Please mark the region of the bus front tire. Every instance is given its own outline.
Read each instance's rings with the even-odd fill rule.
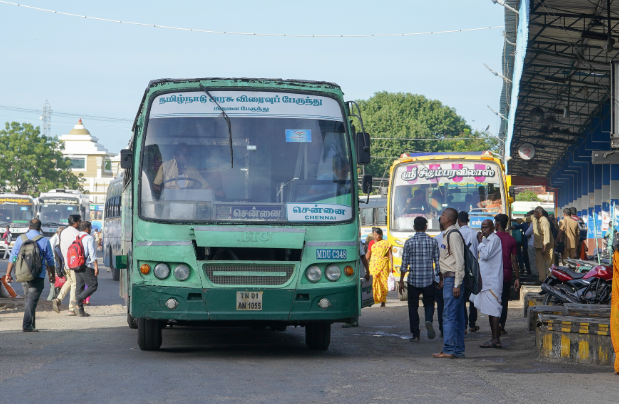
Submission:
[[[327,350],[330,344],[331,330],[331,323],[310,323],[305,326],[306,343],[307,347],[311,350]]]
[[[136,319],[128,313],[127,314],[127,322],[130,329],[136,329],[138,328],[138,324],[137,319]]]
[[[157,350],[161,347],[162,341],[162,330],[161,325],[159,320],[151,320],[140,318],[138,321],[138,345],[141,350]]]

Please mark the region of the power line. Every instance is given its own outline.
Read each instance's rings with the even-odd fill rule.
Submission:
[[[462,32],[476,31],[500,28],[504,28],[504,26],[495,26],[465,29],[461,29],[441,31],[434,31],[411,33],[389,34],[355,34],[351,35],[317,34],[279,34],[257,33],[235,32],[208,30],[185,28],[159,25],[155,24],[133,22],[86,16],[70,13],[46,9],[0,0],[0,3],[45,12],[80,18],[100,21],[141,26],[177,30],[203,33],[254,36],[285,37],[300,37],[323,38],[342,38],[381,37],[410,36]]]
[[[35,123],[35,127],[40,125],[41,119],[15,118],[15,116],[4,115],[0,114],[0,117],[12,119],[12,120],[22,122],[30,122]],[[88,128],[95,127],[100,127],[120,129],[131,131],[131,126],[124,127],[118,126],[103,125],[88,123]],[[61,122],[55,121],[57,125],[72,126],[76,125],[74,120],[72,123],[66,122]],[[4,125],[3,121],[8,123],[10,121],[5,121],[4,119],[0,119],[0,130],[4,129]]]
[[[49,112],[55,116],[62,117],[74,117],[83,118],[91,120],[104,121],[108,122],[123,123],[133,123],[133,120],[129,119],[99,116],[83,114],[67,113],[55,111]],[[31,113],[41,114],[41,110],[37,109],[33,109],[0,105],[0,109],[2,109],[16,112]]]

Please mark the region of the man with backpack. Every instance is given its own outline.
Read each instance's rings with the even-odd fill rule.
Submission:
[[[79,226],[79,234],[68,249],[67,258],[67,264],[75,273],[77,285],[77,295],[72,303],[79,308],[79,317],[87,317],[90,315],[84,311],[83,305],[83,301],[91,295],[97,290],[98,284],[97,277],[99,273],[96,252],[96,246],[94,237],[89,234],[92,230],[92,226],[90,221],[82,221]],[[87,284],[87,289],[84,288]]]
[[[443,290],[444,305],[443,318],[443,327],[444,343],[442,352],[433,354],[433,358],[465,358],[464,334],[465,330],[464,315],[463,282],[465,274],[465,248],[462,236],[457,229],[458,212],[452,208],[446,208],[438,220],[444,229],[442,242],[439,247],[439,262],[441,279],[439,285]]]
[[[480,272],[483,280],[483,286],[481,290],[478,294],[472,294],[471,299],[476,307],[484,314],[489,315],[489,321],[492,332],[492,340],[480,345],[481,348],[502,348],[500,340],[501,331],[500,324],[500,320],[502,309],[501,301],[503,286],[503,253],[501,240],[494,232],[495,228],[492,220],[487,219],[482,222],[481,231],[478,235],[478,239],[480,243],[478,248]]]
[[[17,282],[27,283],[27,287],[24,292],[27,295],[22,328],[23,332],[37,332],[35,321],[35,314],[37,305],[41,294],[44,288],[45,273],[44,268],[47,263],[47,270],[51,284],[55,282],[55,271],[54,260],[49,240],[41,235],[41,221],[35,218],[29,221],[29,230],[26,234],[21,236],[16,240],[10,256],[7,270],[6,279],[8,283],[12,282],[11,272],[14,266],[15,268]]]
[[[64,263],[64,270],[66,281],[62,287],[56,299],[52,300],[52,308],[56,313],[60,313],[60,309],[59,306],[66,295],[70,290],[70,298],[68,316],[77,316],[76,309],[73,303],[76,295],[76,279],[74,271],[69,269],[67,265],[67,252],[69,247],[79,234],[78,226],[81,222],[81,215],[70,215],[68,219],[68,226],[60,233],[59,242],[61,252]]]

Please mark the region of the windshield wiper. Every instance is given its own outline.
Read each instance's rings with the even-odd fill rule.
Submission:
[[[231,166],[233,169],[233,145],[231,127],[231,122],[227,114],[224,110],[206,88],[200,82],[200,88],[210,97],[212,101],[216,103],[216,104],[222,112],[222,114],[225,119],[227,123],[229,135],[230,157],[231,155]]]

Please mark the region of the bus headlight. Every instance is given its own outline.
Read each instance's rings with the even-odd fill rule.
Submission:
[[[183,281],[189,278],[190,274],[190,270],[189,269],[186,265],[182,264],[177,266],[174,270],[174,276],[177,280],[182,281]]]
[[[310,266],[306,271],[306,276],[309,281],[314,282],[314,283],[319,281],[320,280],[322,276],[322,272],[320,268],[316,266]]]
[[[162,280],[167,278],[170,274],[170,268],[167,264],[163,263],[158,263],[154,268],[153,272],[154,274],[157,278]]]
[[[326,267],[325,274],[326,278],[331,281],[337,281],[341,276],[341,271],[339,267],[333,264]]]
[[[402,257],[403,249],[402,247],[394,247],[392,248],[393,256],[396,257],[400,258]]]

